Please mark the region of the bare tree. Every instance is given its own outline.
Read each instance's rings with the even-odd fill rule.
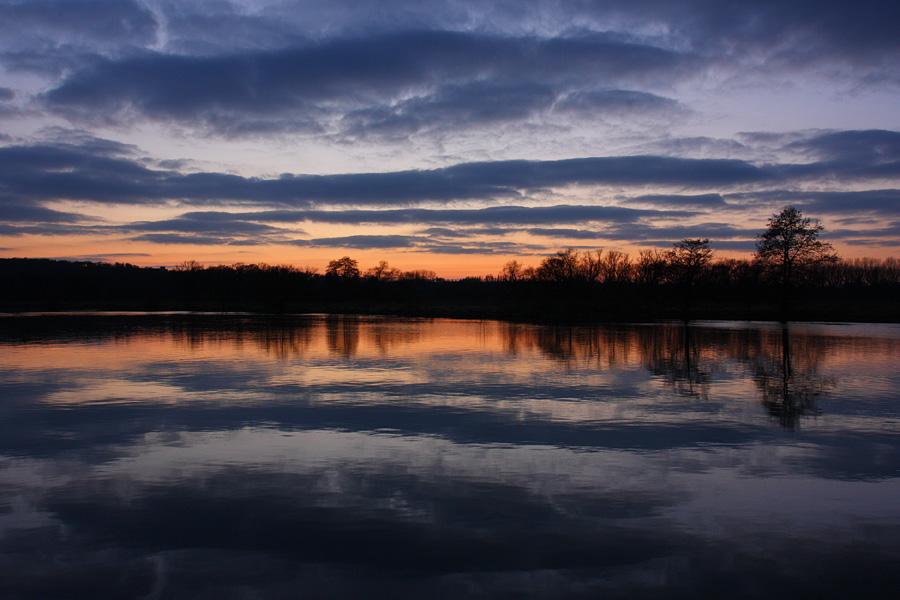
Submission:
[[[181,263],[175,266],[174,269],[175,271],[184,272],[202,271],[204,268],[202,264],[195,260],[186,260]]]
[[[664,254],[658,250],[655,249],[651,250],[640,250],[638,259],[634,267],[635,275],[635,279],[638,283],[646,285],[658,285],[663,282],[665,274],[666,258]]]
[[[326,268],[326,275],[338,277],[342,279],[354,279],[359,278],[360,274],[357,261],[347,256],[342,257],[342,258],[330,261]]]
[[[756,259],[779,278],[782,288],[782,307],[785,312],[789,311],[791,289],[795,283],[801,280],[813,267],[826,263],[835,262],[838,258],[831,244],[817,239],[825,227],[818,222],[803,216],[800,210],[794,207],[787,207],[769,219],[766,230],[758,236],[756,246]]]
[[[559,251],[552,256],[548,257],[543,260],[538,268],[537,273],[540,279],[547,281],[561,282],[574,281],[578,275],[579,269],[579,252],[573,248]]]
[[[620,283],[628,281],[631,276],[632,265],[630,256],[626,253],[620,251],[612,250],[607,252],[600,262],[600,269],[604,283]]]
[[[514,282],[523,278],[523,268],[522,264],[515,260],[510,260],[503,267],[498,278],[502,281]]]
[[[366,271],[366,276],[377,281],[392,281],[397,279],[401,276],[401,271],[395,267],[390,267],[387,261],[381,260],[376,266],[371,268]]]
[[[674,279],[683,288],[685,311],[690,311],[692,303],[693,288],[710,264],[713,252],[709,245],[709,238],[686,238],[675,244],[673,249],[667,252],[666,257]]]
[[[602,250],[581,252],[573,248],[569,248],[557,252],[542,261],[536,272],[538,278],[545,281],[551,281],[559,283],[580,281],[593,282],[601,275],[603,266],[601,260]]]

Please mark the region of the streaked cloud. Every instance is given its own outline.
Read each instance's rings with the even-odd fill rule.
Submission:
[[[718,249],[746,250],[753,228],[784,205],[793,204],[829,225],[829,240],[887,249],[900,202],[900,139],[895,103],[900,86],[900,8],[885,0],[858,3],[623,0],[596,2],[461,0],[451,3],[424,0],[241,2],[146,0],[0,0],[0,233],[6,253],[35,253],[41,238],[90,240],[110,247],[96,255],[116,256],[123,242],[214,247],[344,248],[452,254],[537,253],[561,242],[610,245],[661,244],[686,236],[713,237]]]

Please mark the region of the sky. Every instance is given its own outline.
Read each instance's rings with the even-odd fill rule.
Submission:
[[[846,258],[900,255],[900,3],[883,1],[583,0],[372,1],[0,0],[0,257],[45,257],[171,267],[189,259],[205,264],[262,263],[317,267],[348,254],[365,269],[384,259],[400,269],[431,269],[446,277],[497,273],[509,259],[533,265],[561,248],[620,250],[666,249],[685,237],[708,237],[718,256],[749,256],[769,216],[792,204],[827,227],[823,236]]]

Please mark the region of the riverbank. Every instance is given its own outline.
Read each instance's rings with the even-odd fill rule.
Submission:
[[[106,264],[22,259],[0,261],[0,312],[131,311],[244,312],[274,316],[307,313],[385,315],[434,318],[490,319],[519,322],[554,323],[644,322],[692,319],[763,321],[900,322],[900,283],[861,281],[824,284],[807,283],[792,290],[788,310],[782,306],[781,288],[772,282],[753,279],[707,280],[688,287],[674,283],[639,281],[549,281],[534,279],[507,281],[483,277],[449,281],[437,278],[382,279],[333,277],[287,269],[233,268],[181,271]]]

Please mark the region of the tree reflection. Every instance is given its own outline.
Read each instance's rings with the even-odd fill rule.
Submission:
[[[346,316],[329,316],[325,320],[327,346],[331,352],[347,357],[352,357],[357,353],[360,341],[360,323],[359,318]]]
[[[700,327],[686,324],[658,324],[650,326],[526,327],[512,325],[500,331],[506,352],[517,353],[527,347],[534,347],[547,357],[570,368],[583,368],[592,364],[596,368],[614,368],[636,362],[661,379],[679,396],[709,401],[715,393],[715,380],[727,381],[729,364],[748,367],[766,411],[786,428],[798,428],[803,418],[820,414],[818,399],[836,386],[836,380],[819,375],[819,367],[828,356],[841,351],[834,338],[805,334],[792,336],[788,329]]]
[[[799,428],[803,417],[816,416],[820,414],[818,403],[820,397],[834,387],[835,380],[817,375],[817,367],[825,349],[819,344],[809,344],[804,338],[793,344],[788,326],[784,325],[781,330],[780,342],[775,349],[760,354],[755,366],[754,378],[761,392],[763,404],[771,416],[779,422],[783,427],[793,429]]]
[[[679,396],[707,399],[713,371],[715,367],[714,361],[709,351],[713,346],[714,340],[702,338],[702,332],[687,324],[680,327],[669,326],[652,329],[645,338],[645,342],[642,346],[642,361],[646,368],[655,374],[663,376]]]

